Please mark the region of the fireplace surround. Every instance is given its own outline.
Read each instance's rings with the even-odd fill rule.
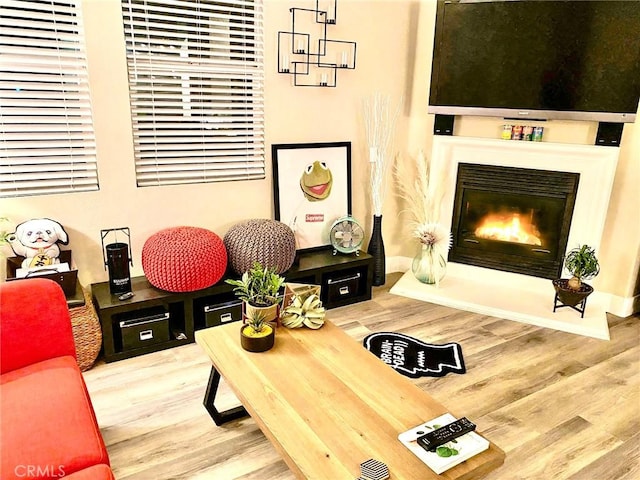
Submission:
[[[501,167],[571,173],[579,176],[566,245],[566,251],[582,244],[592,245],[598,252],[603,232],[619,153],[618,148],[592,145],[564,144],[545,142],[531,142],[451,136],[435,136],[431,156],[431,181],[438,185],[442,193],[440,224],[453,231],[454,207],[456,196],[457,174],[460,164]],[[584,318],[569,309],[564,309],[553,312],[554,287],[549,279],[522,273],[509,272],[486,266],[473,265],[450,259],[445,276],[438,287],[419,283],[409,269],[391,289],[391,293],[468,311],[607,340],[609,335],[606,313],[610,308],[611,295],[598,291],[597,277],[592,283],[596,291],[590,296]]]

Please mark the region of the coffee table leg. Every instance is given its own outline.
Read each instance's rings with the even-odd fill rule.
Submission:
[[[215,424],[219,426],[230,421],[250,415],[242,405],[222,412],[218,411],[214,404],[216,395],[221,377],[219,372],[212,366],[203,404],[215,423]]]

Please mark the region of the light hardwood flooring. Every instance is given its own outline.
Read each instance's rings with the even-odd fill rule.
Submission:
[[[413,381],[456,414],[468,416],[481,431],[507,453],[505,465],[485,478],[489,480],[639,480],[640,476],[640,317],[609,317],[611,341],[604,341],[457,310],[392,295],[387,292],[400,275],[392,273],[383,287],[374,287],[373,300],[328,311],[328,317],[358,341],[371,332],[396,330],[431,343],[460,342],[468,373],[437,378],[424,377]],[[117,480],[211,479],[216,480],[290,480],[294,478],[273,447],[249,417],[217,428],[201,404],[211,366],[206,355],[196,344],[189,345],[109,364],[99,363],[84,374]],[[238,402],[223,381],[219,393],[218,409],[234,406]],[[313,382],[313,372],[309,372],[309,382]]]

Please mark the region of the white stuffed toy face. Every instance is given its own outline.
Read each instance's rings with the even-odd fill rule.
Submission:
[[[17,226],[15,234],[18,240],[25,246],[33,248],[46,248],[59,242],[64,244],[68,244],[68,237],[62,226],[57,222],[46,218],[44,219],[34,219],[23,223]]]
[[[68,236],[63,227],[57,222],[53,220],[45,218],[33,219],[18,225],[15,232],[7,238],[14,252],[18,255],[26,257],[22,267],[39,266],[58,262],[57,258],[60,252],[57,243],[68,244]]]

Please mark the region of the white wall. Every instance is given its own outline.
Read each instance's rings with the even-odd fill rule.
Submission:
[[[169,226],[192,225],[211,229],[221,237],[235,222],[250,218],[273,218],[270,144],[277,143],[352,141],[353,213],[371,230],[371,212],[368,194],[368,156],[362,121],[362,100],[375,92],[385,93],[405,103],[397,127],[396,144],[404,162],[421,149],[428,153],[431,145],[433,116],[426,113],[436,0],[339,0],[337,26],[329,27],[334,38],[357,41],[357,69],[339,72],[337,88],[293,87],[289,76],[276,73],[277,32],[290,28],[290,6],[312,7],[315,0],[265,0],[266,67],[265,94],[267,176],[264,180],[182,186],[136,188],[128,100],[126,63],[119,0],[82,0],[85,17],[93,107],[97,138],[100,190],[96,192],[0,200],[0,216],[8,216],[14,224],[36,217],[51,217],[61,222],[67,230],[81,281],[84,285],[108,279],[101,258],[100,229],[127,226],[131,229],[134,267],[131,274],[141,275],[140,255],[145,240],[156,231]],[[603,268],[596,287],[616,295],[630,297],[634,288],[640,242],[639,201],[635,192],[640,178],[640,135],[637,124],[625,126],[618,169],[600,256]],[[412,256],[416,245],[408,236],[400,206],[391,183],[384,209],[383,228],[387,257]],[[551,122],[546,130],[546,140],[592,143],[595,130],[594,124],[573,122]],[[464,117],[457,123],[457,134],[495,137],[501,120]]]

